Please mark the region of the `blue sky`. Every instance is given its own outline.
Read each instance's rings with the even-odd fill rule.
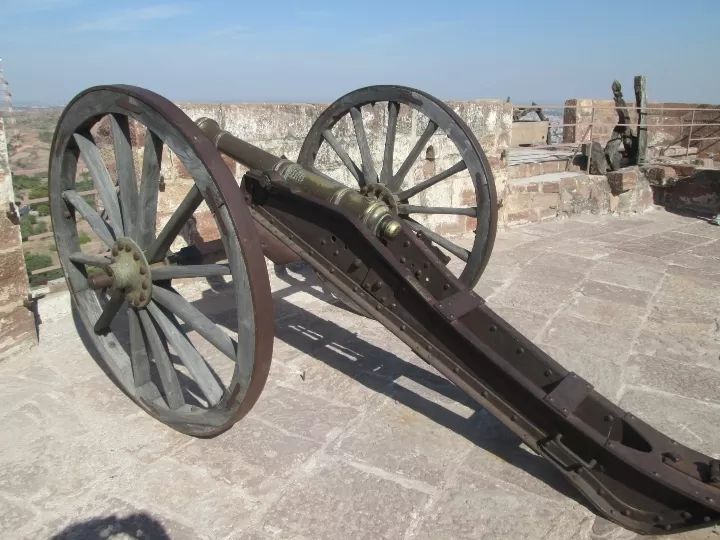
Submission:
[[[337,0],[196,1],[0,0],[0,56],[16,102],[64,103],[85,87],[112,82],[141,85],[175,100],[208,101],[330,101],[357,87],[373,84],[401,84],[417,87],[444,99],[511,98],[516,103],[532,100],[543,103],[574,97],[610,98],[610,84],[616,77],[630,91],[634,74],[647,75],[650,100],[720,103],[720,0],[638,0],[612,3],[575,0],[413,0],[365,0],[361,2]]]

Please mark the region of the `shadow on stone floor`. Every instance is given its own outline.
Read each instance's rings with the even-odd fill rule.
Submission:
[[[51,537],[50,540],[104,540],[110,538],[121,538],[129,540],[171,540],[162,524],[146,513],[137,513],[124,517],[112,516],[92,519],[75,523]]]
[[[551,464],[536,454],[522,447],[520,439],[499,421],[444,377],[405,360],[365,340],[359,335],[288,301],[286,297],[301,292],[324,302],[330,298],[329,292],[316,290],[324,285],[317,279],[307,279],[307,273],[314,277],[314,273],[301,265],[293,268],[306,275],[306,280],[296,279],[283,268],[275,268],[275,275],[289,286],[273,293],[275,313],[275,337],[286,344],[340,372],[373,391],[384,395],[465,438],[473,444],[541,481],[559,493],[594,511]],[[192,302],[195,308],[206,314],[216,309],[210,319],[233,332],[238,331],[235,311],[230,301],[233,297],[232,286],[220,280],[208,279],[210,289],[199,299]],[[440,397],[465,406],[474,411],[468,419],[447,407],[403,386],[397,381],[402,377]],[[80,337],[96,363],[102,367],[99,357],[74,309],[76,327]],[[227,309],[217,313],[218,293],[228,299]],[[127,328],[113,327],[119,340],[127,342]],[[183,385],[197,386],[192,380],[179,373]],[[334,306],[361,317],[338,301]]]

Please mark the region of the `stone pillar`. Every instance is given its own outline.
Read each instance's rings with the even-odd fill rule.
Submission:
[[[34,313],[23,305],[29,294],[29,286],[23,254],[19,221],[13,218],[11,212],[14,208],[14,195],[3,120],[0,116],[0,291],[0,360],[27,349],[37,343],[37,336]]]

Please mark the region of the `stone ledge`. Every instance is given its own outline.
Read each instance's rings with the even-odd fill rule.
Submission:
[[[35,322],[35,316],[33,312],[24,307],[19,307],[7,313],[0,314],[0,361],[11,356],[27,350],[38,343]]]

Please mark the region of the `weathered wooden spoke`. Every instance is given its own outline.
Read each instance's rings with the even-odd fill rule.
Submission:
[[[196,184],[190,190],[157,237],[148,248],[146,252],[146,257],[150,264],[160,261],[164,259],[171,245],[186,225],[188,221],[203,201],[203,197]]]
[[[366,185],[365,177],[360,169],[350,157],[332,132],[328,129],[323,132],[323,137],[338,156],[346,167],[361,186]]]
[[[158,371],[168,407],[172,410],[178,409],[185,403],[177,372],[174,367],[156,326],[146,310],[142,309],[138,314],[143,328]]]
[[[100,316],[94,326],[95,333],[100,334],[105,333],[109,328],[111,323],[125,302],[125,293],[119,289],[112,292],[112,293]]]
[[[119,114],[109,115],[113,137],[115,161],[118,179],[119,194],[124,233],[127,237],[135,238],[134,231],[137,222],[138,194],[128,116]]]
[[[123,237],[124,231],[122,219],[115,187],[100,152],[90,132],[82,134],[78,133],[74,133],[74,139],[80,150],[86,165],[90,172],[96,189],[101,199],[106,212],[115,232]]]
[[[108,258],[100,255],[96,255],[88,254],[81,252],[77,252],[69,255],[68,258],[71,261],[76,263],[102,268],[106,268],[110,265],[112,261]]]
[[[389,189],[394,192],[398,190],[402,185],[406,176],[431,138],[439,128],[434,122],[430,121],[421,135],[400,167],[397,172],[387,184]]]
[[[467,167],[464,161],[460,161],[451,167],[428,179],[422,181],[408,189],[398,192],[396,196],[398,200],[406,200],[450,177],[466,169]]]
[[[399,112],[400,104],[396,102],[388,102],[388,120],[386,138],[384,152],[383,163],[380,176],[380,182],[387,184],[393,175],[393,168],[394,150],[397,124],[397,120]]]
[[[75,208],[87,222],[93,231],[103,242],[108,248],[112,246],[116,237],[116,231],[104,220],[100,216],[75,190],[65,190],[61,195],[65,200]]]
[[[235,361],[237,354],[237,343],[201,312],[177,293],[160,287],[153,288],[153,299],[171,313],[176,316],[187,324],[216,348],[225,354],[229,358]]]
[[[374,166],[362,117],[362,112],[360,107],[352,107],[350,111],[355,131],[362,162],[362,172],[366,183],[370,182],[375,183],[378,181],[378,176]]]
[[[138,211],[139,225],[135,238],[138,244],[144,249],[149,248],[155,239],[159,185],[163,148],[163,141],[148,129],[145,135],[145,139]]]
[[[72,100],[59,120],[51,154],[49,185],[53,233],[68,287],[86,331],[82,335],[98,353],[98,362],[122,390],[151,416],[184,433],[205,437],[224,432],[247,413],[258,398],[269,371],[273,337],[272,304],[266,267],[253,222],[237,182],[213,145],[196,124],[176,106],[156,94],[130,86],[108,86],[89,89]],[[206,229],[209,221],[203,216],[203,230],[214,236],[201,245],[215,244],[211,252],[199,250],[194,260],[201,264],[164,266],[160,264],[185,227],[204,202],[211,211],[206,215],[217,225],[215,231]],[[163,153],[175,156],[192,178],[193,185],[163,227],[158,227],[159,211],[170,202],[160,193]],[[231,288],[225,295],[188,302],[168,284],[175,279],[197,279],[196,285],[209,286],[203,278],[227,276]],[[105,219],[82,198],[75,188],[80,160],[87,164],[104,209]],[[80,215],[104,244],[107,254],[83,253],[80,244]],[[90,134],[102,119],[108,120],[113,150],[107,157]],[[214,324],[204,310],[217,307],[218,302],[225,302],[222,319],[226,329]],[[112,162],[117,169],[117,186],[110,177]],[[197,349],[185,332],[202,340]],[[92,267],[102,269],[105,273],[88,277]],[[172,160],[168,182],[175,180]],[[142,168],[133,159],[142,154]],[[209,264],[224,259],[228,264]]]
[[[217,404],[223,396],[224,390],[219,383],[203,358],[190,342],[156,304],[151,302],[147,308],[152,317],[164,334],[168,341],[183,364],[187,369],[211,406]]]
[[[151,382],[151,374],[149,358],[147,352],[147,345],[144,332],[138,315],[135,309],[128,309],[128,317],[130,341],[130,355],[134,381],[136,388],[141,388]]]
[[[152,281],[162,281],[170,279],[191,278],[199,278],[231,275],[230,266],[219,264],[211,264],[207,265],[168,266],[156,268],[152,272]]]
[[[298,163],[306,168],[316,170],[321,167],[317,160],[323,141],[327,141],[356,179],[358,187],[362,188],[374,181],[373,171],[369,171],[366,147],[373,148],[383,145],[383,154],[378,181],[388,188],[389,194],[384,192],[382,198],[392,195],[399,217],[417,230],[418,225],[410,216],[414,214],[457,216],[457,229],[475,233],[471,250],[463,249],[432,229],[439,223],[431,218],[424,227],[431,233],[426,235],[426,240],[441,250],[450,251],[465,263],[460,268],[459,279],[468,286],[475,286],[489,259],[495,237],[497,222],[497,204],[493,176],[484,154],[474,134],[458,115],[443,102],[419,90],[398,86],[373,86],[360,89],[343,96],[328,107],[315,122],[305,140],[298,157]],[[338,123],[350,116],[355,128],[363,164],[362,170],[352,162],[331,132]],[[455,184],[461,180],[455,176],[464,171],[462,182],[472,183],[475,201],[465,201],[468,189],[463,188],[463,208],[455,208],[456,201],[445,207],[433,206],[428,202],[443,191],[458,192]],[[360,113],[366,105],[374,106],[385,103],[387,110],[387,128],[383,140],[378,140],[382,135],[366,130]],[[426,170],[421,156],[436,137],[439,141],[435,149],[435,164],[441,165],[445,169],[417,181],[417,173]],[[418,137],[397,127],[409,119],[413,128],[419,123],[425,127]],[[400,143],[406,144],[412,149],[395,170],[394,165]],[[448,157],[460,155],[461,159],[447,163]],[[410,199],[419,195],[426,198],[411,203]]]
[[[476,208],[465,208],[443,207],[429,207],[405,204],[400,204],[398,207],[398,214],[437,214],[458,215],[474,217],[478,216]]]
[[[436,233],[423,225],[413,220],[409,219],[406,221],[410,227],[417,232],[420,232],[432,241],[465,262],[469,261],[470,251],[457,245],[449,240]]]

